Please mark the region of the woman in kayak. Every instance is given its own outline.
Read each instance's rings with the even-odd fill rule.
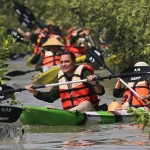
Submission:
[[[120,78],[117,78],[117,82],[115,86],[114,87],[113,92],[113,96],[118,98],[122,97],[122,103],[123,105],[127,104],[127,106],[132,106],[138,108],[138,107],[142,107],[146,106],[148,101],[150,100],[150,96],[149,91],[150,84],[148,80],[139,82],[131,82],[127,84],[131,87],[132,87],[132,89],[136,91],[141,97],[141,99],[137,98],[138,97],[134,95],[129,89],[125,87],[121,88],[121,83],[119,79]],[[150,66],[147,63],[143,62],[138,62],[134,65],[138,67],[139,66]],[[144,100],[141,100],[142,99]]]
[[[53,66],[59,65],[60,63],[60,56],[63,52],[64,51],[60,48],[64,46],[64,44],[60,42],[57,38],[53,37],[50,38],[50,39],[45,42],[42,46],[44,49],[43,53],[41,57],[37,63],[35,67],[36,70],[39,71],[43,72],[47,71]]]
[[[88,82],[84,83],[80,82],[81,83],[75,83],[63,85],[55,86],[48,92],[43,92],[36,90],[31,87],[34,85],[29,85],[24,87],[30,92],[38,99],[48,102],[52,103],[58,99],[60,98],[61,100],[63,109],[67,110],[71,110],[90,111],[95,110],[94,108],[98,107],[99,103],[99,100],[97,95],[104,95],[105,91],[104,86],[97,81],[92,79],[96,77],[95,76],[86,66],[82,65],[77,66],[76,63],[76,59],[75,55],[71,52],[64,52],[61,56],[60,61],[60,65],[61,69],[58,74],[58,78],[56,82],[76,81],[79,80],[87,78]]]

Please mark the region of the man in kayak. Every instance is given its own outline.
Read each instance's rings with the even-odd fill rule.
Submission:
[[[89,71],[88,67],[81,65],[77,66],[76,63],[76,59],[75,55],[71,52],[64,52],[61,56],[60,61],[60,65],[61,69],[58,74],[58,78],[56,82],[60,82],[58,83],[69,81],[75,81],[87,78],[88,82],[82,83],[83,82],[61,85],[52,87],[52,89],[48,92],[43,92],[36,90],[31,87],[34,85],[29,85],[24,87],[38,99],[48,102],[52,103],[56,100],[60,98],[62,103],[63,109],[74,111],[72,110],[89,111],[94,111],[99,104],[99,100],[97,95],[101,95],[100,96],[105,94],[105,90],[102,84],[95,80],[94,81],[95,75]]]
[[[121,88],[121,82],[118,77],[117,80],[117,82],[114,87],[113,92],[113,96],[118,98],[122,97],[122,102],[123,106],[130,106],[138,108],[139,107],[143,107],[147,105],[147,103],[150,99],[149,89],[150,85],[149,80],[138,82],[131,82],[127,84],[131,87],[132,87],[132,89],[136,91],[141,97],[141,99],[140,99],[135,96],[134,95],[129,89],[125,87]],[[134,65],[137,66],[150,66],[146,63],[144,62],[138,62]],[[141,100],[142,99],[144,100]]]

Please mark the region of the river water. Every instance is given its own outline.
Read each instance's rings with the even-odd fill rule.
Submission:
[[[104,150],[120,149],[124,150],[128,149],[145,150],[150,150],[150,146],[148,144],[148,134],[143,132],[134,124],[127,124],[129,123],[121,124],[98,125],[86,126],[63,126],[59,127],[43,126],[23,126],[25,132],[23,136],[21,136],[21,132],[22,126],[19,122],[11,124],[0,124],[0,150],[7,150],[11,149],[18,150],[74,150],[85,150],[83,149],[93,150],[106,149]],[[47,102],[40,101],[35,98],[27,91],[24,91],[20,93],[16,93],[16,99],[21,103],[27,105],[31,105],[44,106],[48,104]],[[32,83],[31,78],[37,72],[33,72],[22,76],[14,77],[9,81],[6,84],[15,88],[24,87],[24,86]],[[112,90],[114,85],[116,81],[115,79],[109,80],[100,81],[105,86],[106,92],[105,96],[101,96],[101,104],[106,103],[110,103],[113,99],[117,99],[112,96]],[[10,63],[9,69],[10,71],[17,70],[27,71],[28,70],[32,70],[35,68],[29,68],[26,64],[26,58],[23,59],[25,60],[9,61],[7,62]],[[97,74],[101,76],[106,76],[111,74],[105,69],[103,70],[96,71]],[[60,102],[58,100],[52,104],[60,108],[61,108]],[[7,101],[3,101],[3,104],[7,103]],[[44,88],[40,90],[45,90]]]

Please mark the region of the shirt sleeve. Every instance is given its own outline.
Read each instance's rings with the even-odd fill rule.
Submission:
[[[117,98],[119,98],[123,97],[123,94],[125,90],[125,88],[115,89],[114,87],[113,92],[113,96]]]
[[[60,98],[59,91],[59,86],[56,86],[52,87],[52,89],[48,92],[44,92],[38,91],[38,93],[35,97],[40,100],[47,102],[52,103],[58,99]],[[55,83],[56,83],[59,81],[57,80]]]

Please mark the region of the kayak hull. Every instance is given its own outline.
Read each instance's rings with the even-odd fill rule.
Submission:
[[[34,55],[33,55],[29,57],[26,61],[27,66],[33,68],[35,67],[35,64],[31,64],[31,61]]]
[[[44,85],[49,84],[55,81],[57,77],[58,73],[60,69],[60,68],[58,65],[57,67],[53,67],[49,70],[45,72],[41,73],[37,74],[39,75],[34,76],[32,80],[33,84],[40,85]]]
[[[68,111],[56,109],[49,109],[45,107],[33,106],[25,106],[25,109],[23,110],[21,115],[20,118],[21,123],[25,125],[39,125],[58,126],[71,126],[86,125],[105,124],[109,124],[121,122],[131,122],[132,120],[132,114],[121,114],[123,115],[111,113],[107,111],[97,111],[85,112],[85,113],[77,111]]]

